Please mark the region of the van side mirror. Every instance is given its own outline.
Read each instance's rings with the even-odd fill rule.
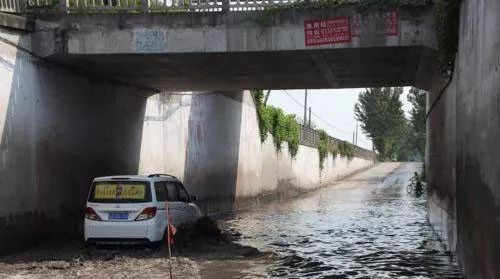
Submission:
[[[193,195],[190,197],[192,199],[190,200],[194,202],[197,201],[197,196]]]

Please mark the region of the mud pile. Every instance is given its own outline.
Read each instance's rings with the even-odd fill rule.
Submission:
[[[179,227],[174,237],[174,251],[181,253],[184,251],[190,251],[190,252],[206,250],[209,246],[227,243],[229,238],[219,229],[215,221],[207,217],[201,217],[195,224],[190,226],[184,225]]]
[[[130,248],[118,247],[102,249],[84,247],[78,240],[66,242],[48,242],[27,252],[0,258],[0,279],[9,278],[41,279],[46,278],[83,278],[87,279],[114,278],[167,278],[169,267],[168,257],[164,250],[154,250],[146,248]],[[175,257],[172,262],[174,278],[199,278],[199,269],[197,264],[187,258]]]
[[[212,258],[220,259],[258,257],[265,255],[256,248],[239,244],[236,242],[241,234],[231,231],[222,231],[214,220],[208,217],[202,217],[192,226],[180,226],[174,238],[174,254],[193,258],[206,257],[208,255]]]

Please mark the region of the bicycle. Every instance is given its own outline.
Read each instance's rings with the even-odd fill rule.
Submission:
[[[406,188],[407,192],[407,193],[412,194],[410,193],[416,192],[416,182],[415,180],[411,180],[410,184],[408,184]],[[425,182],[420,182],[421,184],[421,189],[420,193],[424,193],[426,190],[426,186]]]
[[[410,178],[410,183],[411,184],[407,185],[406,189],[408,193],[412,193],[414,192],[418,194],[425,192],[425,183],[420,175],[416,172],[415,172],[413,177]],[[417,191],[417,184],[421,185],[419,191]]]
[[[408,193],[413,193],[414,190],[413,183],[412,181],[409,185],[408,184],[406,188],[407,192]]]

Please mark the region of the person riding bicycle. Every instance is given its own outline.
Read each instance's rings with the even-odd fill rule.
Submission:
[[[422,193],[423,191],[423,181],[421,176],[416,172],[415,171],[414,175],[410,180],[415,186],[415,192],[418,193]]]

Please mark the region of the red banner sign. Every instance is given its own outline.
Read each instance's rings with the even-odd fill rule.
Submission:
[[[384,25],[378,27],[377,25],[375,32],[378,34],[382,34],[388,36],[395,36],[399,35],[399,16],[397,10],[391,10],[375,15],[371,20],[384,20]],[[363,17],[361,14],[354,14],[351,19],[351,36],[356,37],[361,36],[366,24],[369,24],[368,19]]]
[[[386,14],[384,15],[385,21],[385,27],[384,34],[387,35],[398,35],[398,12],[394,10],[384,13]]]
[[[337,18],[321,20],[310,20],[304,22],[305,34],[305,45],[310,46],[341,43],[350,42],[351,40],[350,25],[350,21],[349,17],[341,17]]]

